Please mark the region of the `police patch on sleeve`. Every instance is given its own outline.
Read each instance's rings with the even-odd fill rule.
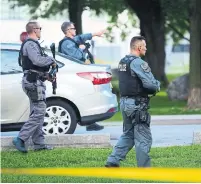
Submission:
[[[151,69],[148,64],[147,62],[143,62],[143,64],[141,64],[141,66],[145,73],[146,72],[150,72],[151,70]]]

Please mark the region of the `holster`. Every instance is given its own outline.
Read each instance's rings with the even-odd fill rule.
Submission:
[[[150,125],[150,114],[148,113],[149,105],[148,107],[149,99],[147,98],[138,98],[140,99],[136,99],[135,104],[140,106],[138,110],[134,111],[134,112],[131,116],[132,120],[132,124],[133,122],[135,126],[135,124],[146,123],[149,127]]]
[[[27,78],[27,81],[31,83],[35,83],[38,79],[44,82],[46,79],[45,75],[44,74],[40,74],[36,72],[30,71],[25,75],[27,75],[26,80]]]
[[[138,110],[134,112],[131,117],[132,118],[132,122],[135,126],[137,124],[146,123],[149,127],[150,125],[150,114],[146,111],[144,111]]]
[[[31,83],[35,83],[37,81],[38,75],[37,73],[29,71],[26,75],[26,77],[27,81]]]

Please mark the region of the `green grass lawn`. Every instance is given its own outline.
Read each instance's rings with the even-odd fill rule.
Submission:
[[[104,167],[105,162],[112,149],[75,149],[71,148],[67,149],[59,149],[55,149],[51,151],[47,151],[35,152],[31,151],[27,154],[22,154],[16,151],[1,151],[1,168],[43,168],[47,167],[52,168],[58,167],[65,168],[100,167]],[[199,156],[201,151],[201,145],[195,145],[191,146],[179,146],[163,148],[151,148],[152,167],[165,167],[176,168],[180,167],[191,168],[201,168],[201,157]],[[1,174],[1,181],[4,183],[102,183],[143,182],[145,181],[126,180],[119,179],[80,177],[54,176],[41,176],[21,175]],[[135,154],[133,151],[130,151],[125,161],[121,163],[121,167],[136,167],[136,163]]]
[[[187,102],[185,101],[173,101],[169,100],[166,91],[166,89],[161,89],[161,90],[155,97],[151,98],[150,103],[150,107],[149,111],[151,115],[170,115],[189,114],[201,114],[201,109],[191,110],[190,110],[186,108]],[[117,112],[113,117],[105,121],[122,121],[122,117],[120,112]],[[182,74],[173,74],[171,75],[167,75],[168,79],[170,82]],[[114,79],[112,82],[113,86],[117,91],[118,89],[118,83],[117,79]]]

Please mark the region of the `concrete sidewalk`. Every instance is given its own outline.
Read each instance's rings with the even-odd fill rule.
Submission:
[[[151,118],[151,125],[197,125],[201,124],[201,115],[152,115]],[[112,121],[110,122],[109,120],[107,121],[100,122],[101,125],[108,126],[118,126],[122,124],[122,121]]]
[[[110,138],[110,134],[106,133],[102,134],[96,134],[98,135],[92,134],[85,135],[77,134],[72,134],[74,135],[69,134],[57,136],[58,135],[45,135],[45,143],[54,147],[61,147],[80,148],[107,148],[111,147]],[[12,150],[16,150],[12,142],[12,141],[15,136],[2,136],[0,137],[1,141],[1,150],[8,150],[8,149]],[[26,147],[30,148],[28,149],[33,149],[33,144],[30,138],[26,143]]]

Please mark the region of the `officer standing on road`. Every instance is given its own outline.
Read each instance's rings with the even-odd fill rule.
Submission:
[[[53,148],[45,145],[44,141],[44,137],[43,133],[42,128],[44,122],[44,118],[46,110],[46,98],[45,94],[46,88],[44,81],[46,80],[50,80],[47,74],[49,70],[50,66],[56,67],[56,61],[51,57],[45,55],[38,41],[41,35],[41,28],[38,22],[29,22],[26,26],[26,30],[28,37],[22,44],[19,57],[19,63],[23,70],[24,75],[22,79],[22,87],[24,91],[28,97],[30,102],[30,112],[29,119],[22,127],[19,133],[18,137],[13,139],[13,143],[18,150],[25,153],[28,151],[25,147],[25,142],[32,136],[32,141],[34,145],[34,150],[45,150],[43,149],[49,150]]]
[[[65,36],[59,43],[58,51],[61,53],[71,56],[74,58],[75,58],[84,62],[86,61],[86,57],[87,49],[85,45],[85,42],[92,39],[92,37],[97,36],[101,37],[105,32],[106,31],[102,31],[95,33],[92,34],[92,33],[77,35],[76,37],[76,29],[73,22],[65,22],[61,25],[61,29]],[[105,127],[97,124],[98,123],[94,123],[92,124],[87,126],[86,129],[88,131],[96,131],[100,130],[104,128]]]
[[[130,54],[125,56],[120,62],[118,67],[119,77],[119,86],[121,98],[120,99],[120,108],[122,113],[123,119],[123,134],[120,138],[113,150],[112,154],[109,156],[105,166],[108,167],[119,167],[120,160],[124,160],[128,152],[135,146],[137,162],[137,167],[150,167],[150,159],[149,154],[152,143],[152,137],[150,129],[150,116],[148,112],[149,98],[160,90],[160,82],[155,79],[147,62],[143,61],[140,57],[145,55],[146,51],[146,45],[145,38],[141,36],[136,36],[131,39],[130,46]]]

